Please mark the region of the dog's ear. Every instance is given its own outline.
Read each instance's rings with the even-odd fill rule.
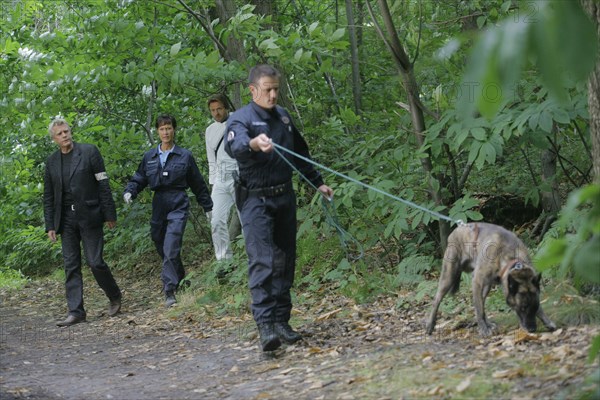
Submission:
[[[508,289],[510,294],[512,295],[516,295],[517,291],[518,293],[519,284],[517,280],[512,277],[512,274],[509,273],[508,276]]]

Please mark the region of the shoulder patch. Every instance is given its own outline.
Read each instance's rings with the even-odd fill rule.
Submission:
[[[235,134],[234,131],[229,131],[227,135],[227,139],[229,143],[230,142],[235,138]]]
[[[96,180],[99,181],[106,179],[108,179],[107,173],[105,172],[99,172],[101,173],[96,173],[95,176]]]

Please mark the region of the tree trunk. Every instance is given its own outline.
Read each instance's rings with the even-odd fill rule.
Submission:
[[[557,160],[558,156],[555,149],[549,148],[542,151],[541,158],[541,175],[542,181],[549,184],[550,191],[540,190],[541,200],[543,211],[534,225],[532,231],[532,235],[537,235],[540,240],[542,239],[551,225],[555,220],[560,208],[561,202],[556,181]]]
[[[345,0],[347,20],[351,54],[352,78],[352,85],[354,104],[355,112],[358,116],[361,112],[361,84],[359,64],[358,48],[352,1],[353,0]]]
[[[230,35],[226,44],[225,59],[227,61],[236,61],[244,64],[247,58],[242,39]],[[226,25],[228,20],[235,15],[236,7],[234,0],[215,0],[217,14],[221,22]],[[235,83],[230,91],[232,91],[231,95],[233,106],[237,109],[242,106],[242,88],[246,82],[242,83]]]
[[[371,17],[382,39],[388,48],[399,70],[407,95],[413,130],[418,146],[423,147],[425,131],[424,107],[420,101],[419,96],[419,89],[415,78],[413,66],[408,57],[400,41],[390,13],[388,5],[386,0],[378,0],[380,11],[387,31],[388,41],[380,28],[370,5],[367,1],[366,3]],[[441,192],[441,189],[436,189],[435,180],[431,159],[429,156],[421,159],[421,164],[428,177],[429,194],[436,204],[445,206]],[[441,247],[444,252],[447,245],[447,241],[450,231],[450,227],[448,222],[444,220],[439,220],[439,238]]]
[[[555,179],[557,168],[557,160],[558,156],[555,149],[551,148],[543,149],[541,156],[541,175],[542,181],[547,183],[551,190],[545,191],[546,190],[541,191],[541,200],[544,213],[549,214],[556,214],[560,209],[561,204],[560,197],[558,190],[558,186]]]
[[[356,20],[357,24],[356,27],[357,47],[360,49],[363,43],[363,37],[364,15],[364,1],[360,0],[358,1],[357,2],[357,7]]]
[[[594,70],[590,75],[588,82],[588,106],[590,118],[590,134],[592,142],[592,152],[593,172],[594,182],[600,185],[600,61],[598,61]],[[582,6],[591,18],[596,24],[598,36],[600,38],[600,3],[593,0],[582,0]]]
[[[276,4],[274,0],[252,0],[251,2],[255,7],[254,12],[256,15],[269,16],[273,16],[276,12]],[[269,28],[273,28],[270,25]]]

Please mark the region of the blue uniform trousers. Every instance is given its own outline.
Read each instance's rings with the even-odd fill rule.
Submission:
[[[163,260],[161,278],[163,282],[164,291],[172,291],[176,290],[179,283],[185,276],[185,271],[182,263],[180,254],[187,220],[188,219],[189,199],[185,191],[156,191],[153,200],[153,212],[151,222],[151,237],[158,253]]]
[[[249,197],[244,203],[241,214],[249,266],[249,284],[252,300],[251,308],[256,323],[275,322],[289,322],[292,307],[290,290],[293,284],[295,269],[296,247],[296,201],[294,192],[290,191],[281,195],[272,197]]]
[[[110,300],[121,298],[121,292],[108,266],[102,258],[104,241],[102,225],[89,228],[81,228],[72,209],[63,207],[62,220],[62,230],[61,235],[62,253],[64,262],[66,295],[69,314],[78,317],[85,317],[86,313],[84,308],[83,291],[81,248],[81,242],[83,245],[83,249],[86,260],[98,284]]]

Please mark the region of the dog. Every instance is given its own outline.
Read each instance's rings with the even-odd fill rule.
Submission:
[[[539,302],[541,273],[537,273],[532,264],[526,246],[514,233],[500,226],[487,223],[470,223],[459,226],[449,235],[447,248],[444,254],[441,274],[426,329],[426,334],[431,335],[435,327],[437,314],[440,303],[448,292],[456,293],[459,288],[461,272],[472,272],[472,295],[479,332],[483,336],[490,336],[494,331],[496,326],[487,320],[484,307],[486,297],[493,286],[501,284],[506,302],[518,316],[520,327],[529,332],[537,331],[536,315],[550,331],[555,330],[556,326],[545,314]]]

